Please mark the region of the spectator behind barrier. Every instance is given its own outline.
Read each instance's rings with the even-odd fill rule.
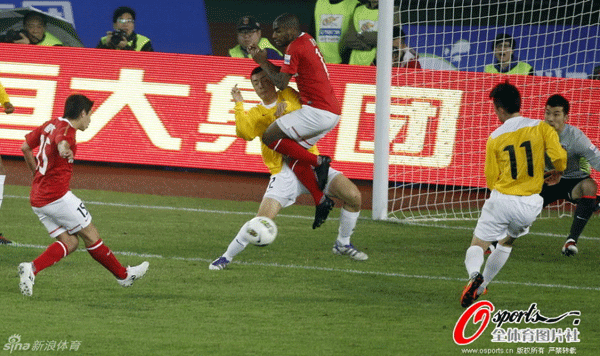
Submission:
[[[517,46],[515,40],[508,34],[498,34],[492,44],[492,49],[494,52],[494,56],[496,60],[494,64],[485,65],[484,72],[491,73],[517,74],[530,75],[534,75],[534,69],[530,64],[523,62],[517,60],[515,53]]]
[[[342,48],[341,43],[342,39],[352,25],[353,15],[356,7],[360,5],[359,0],[317,0],[315,6],[314,15],[315,39],[326,63],[348,63],[349,52],[347,48]]]
[[[352,50],[350,55],[349,64],[358,65],[371,65],[376,57],[377,35],[378,7],[379,0],[369,0],[364,4],[357,7],[354,13],[352,24],[342,42],[342,46]]]
[[[244,58],[249,58],[253,57],[246,51],[248,47],[258,46],[259,48],[267,51],[267,58],[270,59],[279,60],[283,59],[282,53],[274,46],[270,42],[267,38],[263,38],[260,25],[252,16],[243,16],[238,22],[236,27],[238,44],[229,50],[229,54],[231,57]]]
[[[7,32],[7,35],[3,37],[2,42],[39,45],[44,46],[62,46],[63,44],[58,38],[46,31],[46,19],[41,15],[33,11],[26,14],[23,19],[23,30],[11,33]]]
[[[106,36],[102,37],[95,48],[124,50],[143,51],[154,52],[151,41],[148,37],[138,34],[134,31],[135,27],[135,21],[136,15],[134,10],[128,7],[119,7],[114,11],[113,18],[113,25],[114,31],[107,31]]]
[[[406,35],[404,31],[398,26],[393,26],[393,36],[394,38],[392,44],[393,48],[392,57],[392,65],[396,67],[407,68],[411,68],[422,69],[419,61],[417,52],[406,44]],[[373,65],[376,65],[376,61],[374,59]]]

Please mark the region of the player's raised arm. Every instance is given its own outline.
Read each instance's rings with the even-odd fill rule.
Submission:
[[[254,61],[261,66],[278,89],[282,90],[287,87],[292,76],[291,74],[280,72],[280,68],[272,63],[267,59],[267,51],[256,46],[252,46],[248,48],[248,52],[251,54]]]
[[[241,102],[243,102],[243,97],[241,93],[236,83],[236,85],[232,88],[231,93],[232,97],[236,103]]]
[[[257,136],[255,132],[255,125],[256,119],[254,116],[258,115],[260,117],[260,113],[257,113],[256,110],[252,110],[249,112],[245,111],[243,103],[243,97],[239,89],[236,84],[231,91],[232,96],[235,102],[234,112],[236,128],[236,136],[237,136],[247,141],[251,141]]]

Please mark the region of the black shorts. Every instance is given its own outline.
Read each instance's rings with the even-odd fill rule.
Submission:
[[[544,200],[544,207],[558,200],[564,199],[572,203],[576,203],[571,197],[571,193],[576,185],[580,182],[584,180],[589,178],[589,176],[584,178],[562,179],[556,185],[550,186],[546,184],[543,185],[542,190],[540,194]]]

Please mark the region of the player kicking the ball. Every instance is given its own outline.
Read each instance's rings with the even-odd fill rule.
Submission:
[[[485,201],[475,229],[471,245],[466,251],[465,264],[470,279],[461,296],[461,307],[468,307],[485,292],[486,288],[508,260],[514,241],[518,238],[528,233],[530,226],[543,208],[543,198],[539,195],[544,181],[545,153],[549,158],[558,173],[565,170],[567,157],[566,151],[561,147],[557,133],[552,127],[543,121],[526,118],[520,115],[521,97],[517,88],[507,82],[498,85],[491,91],[490,97],[493,101],[495,113],[502,125],[491,134],[486,145],[485,174],[487,185],[491,192],[490,197]],[[484,253],[493,241],[499,241],[495,250],[489,255],[482,275],[480,269],[484,261]]]
[[[298,17],[292,14],[282,14],[273,21],[273,40],[277,46],[286,48],[283,65],[281,68],[267,60],[267,52],[255,46],[247,48],[254,61],[261,66],[276,87],[282,90],[286,88],[291,78],[295,75],[303,107],[279,118],[264,131],[261,138],[263,143],[273,150],[291,158],[288,164],[301,182],[311,194],[314,200],[316,207],[313,229],[320,226],[326,219],[334,203],[323,191],[328,180],[328,170],[331,159],[327,156],[320,156],[307,151],[336,126],[340,119],[341,109],[332,87],[326,65],[314,39],[307,33],[301,32]]]
[[[134,281],[143,277],[150,263],[146,262],[134,267],[124,268],[100,238],[97,230],[91,222],[92,218],[81,200],[70,191],[69,185],[73,170],[73,163],[76,150],[76,130],[84,131],[90,125],[93,102],[83,95],[71,95],[66,99],[64,117],[48,121],[28,134],[21,148],[26,162],[34,177],[30,194],[32,209],[46,228],[52,238],[57,240],[32,262],[21,263],[18,269],[21,293],[26,296],[32,295],[35,276],[44,269],[51,266],[77,249],[79,242],[78,237],[82,239],[89,254],[113,274],[121,286],[130,287]],[[32,150],[39,147],[36,158]]]
[[[245,113],[243,106],[243,98],[237,86],[232,89],[232,95],[235,101],[236,132],[238,136],[248,141],[261,136],[270,124],[280,116],[300,108],[301,104],[296,93],[292,88],[288,87],[281,91],[276,91],[274,85],[265,72],[260,66],[252,70],[251,81],[255,91],[263,102]],[[369,257],[363,252],[359,251],[349,242],[357,221],[361,205],[361,194],[357,187],[339,171],[328,168],[328,182],[325,187],[324,192],[332,196],[340,198],[344,203],[340,215],[340,223],[338,236],[332,250],[335,255],[346,255],[355,260],[365,260]],[[266,191],[256,216],[263,216],[273,219],[282,208],[292,205],[298,196],[308,192],[288,165],[284,164],[282,155],[271,150],[263,144],[262,149],[263,161],[272,174]],[[246,236],[246,229],[242,227],[223,255],[209,265],[210,270],[220,270],[226,267],[236,255],[245,249],[250,239]],[[314,145],[309,151],[318,155],[318,149]]]

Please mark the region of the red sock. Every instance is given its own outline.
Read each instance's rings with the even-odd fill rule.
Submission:
[[[103,244],[103,242],[100,238],[96,243],[88,247],[87,246],[87,250],[94,259],[101,264],[118,278],[120,279],[124,279],[127,277],[127,273],[126,268],[122,266],[112,252],[107,246]]]
[[[313,170],[309,165],[303,164],[297,160],[290,164],[290,166],[293,171],[302,184],[305,186],[312,196],[315,202],[315,206],[319,204],[324,195],[322,191],[319,189],[315,174]]]
[[[318,166],[318,156],[310,152],[305,148],[293,140],[288,138],[284,138],[271,143],[268,147],[275,151],[288,156],[293,159],[309,165],[314,167]]]
[[[35,275],[44,269],[51,266],[59,261],[68,255],[68,249],[61,241],[57,241],[52,244],[39,256],[33,261],[34,269],[34,275]]]

